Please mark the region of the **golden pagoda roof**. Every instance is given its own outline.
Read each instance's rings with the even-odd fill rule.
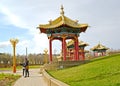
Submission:
[[[81,32],[85,32],[88,26],[88,24],[80,24],[79,25],[78,20],[74,20],[76,21],[69,19],[71,18],[69,18],[65,16],[64,15],[63,6],[61,6],[61,13],[60,11],[61,16],[56,19],[52,21],[51,19],[49,22],[49,24],[40,24],[38,28],[42,31],[40,32],[46,33],[46,29],[54,29],[61,26],[67,26],[72,28],[76,28],[77,30],[77,28],[81,29]]]
[[[79,39],[79,44],[77,45],[82,46],[89,46],[89,44],[80,40]],[[74,43],[73,39],[72,41],[71,39],[68,43],[67,41],[67,47],[73,45]]]
[[[100,44],[98,44],[92,48],[90,49],[94,51],[95,50],[106,50],[110,49],[106,47],[99,43]]]

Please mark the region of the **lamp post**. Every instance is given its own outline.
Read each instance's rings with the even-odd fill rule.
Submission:
[[[16,73],[16,57],[15,53],[16,49],[16,44],[17,44],[19,40],[17,39],[10,39],[11,45],[12,43],[13,51],[13,73]]]
[[[45,62],[47,65],[47,54],[48,50],[46,49],[44,50],[45,56]]]

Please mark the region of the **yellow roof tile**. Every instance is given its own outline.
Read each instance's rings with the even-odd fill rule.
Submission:
[[[56,28],[60,26],[64,25],[74,28],[87,28],[88,26],[88,24],[79,24],[75,21],[72,20],[65,16],[61,16],[59,17],[53,21],[52,21],[48,24],[42,24],[44,25],[40,24],[39,27],[40,28],[48,29],[52,28]]]
[[[99,44],[95,46],[92,48],[90,49],[94,51],[95,50],[102,50],[103,49],[107,50],[110,49],[106,47],[99,43]]]
[[[86,45],[84,46],[89,46],[89,44],[84,42],[80,40],[79,39],[79,44],[77,45],[81,46]],[[71,41],[67,42],[67,46],[70,46],[74,44],[74,41],[73,40],[69,40]]]
[[[71,20],[71,19],[65,16],[64,17],[63,5],[61,8],[61,13],[60,11],[61,16],[56,19],[52,21],[53,20],[49,21],[49,24],[40,24],[38,28],[42,31],[40,32],[46,33],[46,29],[54,29],[61,26],[66,26],[77,29],[81,29],[81,32],[85,32],[88,26],[88,24],[79,24],[78,21]]]

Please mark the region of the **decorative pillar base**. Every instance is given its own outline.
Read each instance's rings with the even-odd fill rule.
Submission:
[[[16,67],[17,66],[13,65],[13,73],[16,73]]]

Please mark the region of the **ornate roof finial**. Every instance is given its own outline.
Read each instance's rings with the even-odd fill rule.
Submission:
[[[62,4],[61,6],[61,12],[60,13],[63,17],[64,15],[64,10],[62,9],[64,9]]]

